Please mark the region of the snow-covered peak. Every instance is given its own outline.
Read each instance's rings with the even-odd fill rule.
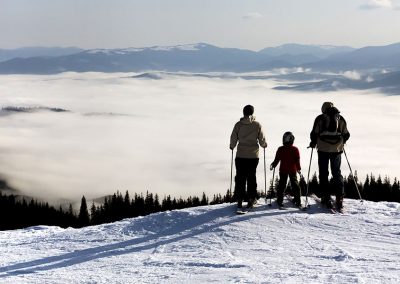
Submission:
[[[92,54],[97,54],[101,53],[106,54],[108,55],[113,53],[113,50],[111,49],[93,49],[85,51],[85,53]]]
[[[96,54],[117,55],[128,54],[137,52],[148,51],[196,51],[208,46],[208,45],[203,43],[199,43],[197,44],[190,44],[171,46],[157,46],[149,47],[137,48],[135,47],[119,49],[97,49],[87,50],[86,53],[92,54]]]
[[[168,46],[156,46],[149,48],[149,49],[157,51],[167,51],[178,50],[193,51],[198,50],[203,46],[200,44],[188,44],[184,45]]]

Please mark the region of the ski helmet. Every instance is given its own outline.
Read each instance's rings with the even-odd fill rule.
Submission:
[[[295,138],[292,132],[285,132],[283,136],[283,144],[291,144],[289,143],[293,144],[293,143],[295,139]]]
[[[246,117],[247,116],[253,115],[254,111],[254,107],[251,105],[246,105],[243,109],[243,113]]]

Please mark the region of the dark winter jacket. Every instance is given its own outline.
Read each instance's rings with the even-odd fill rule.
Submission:
[[[329,132],[324,126],[324,122],[326,114],[322,114],[317,116],[314,123],[311,133],[310,132],[311,143],[317,146],[318,151],[325,152],[336,152],[340,153],[343,152],[344,145],[349,138],[350,134],[347,128],[347,124],[344,118],[341,115],[338,122],[338,127],[336,132]]]

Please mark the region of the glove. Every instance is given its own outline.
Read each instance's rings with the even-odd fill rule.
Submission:
[[[270,165],[270,170],[273,170],[275,168],[273,164]]]
[[[316,147],[316,143],[311,141],[309,145],[310,148],[315,148]]]

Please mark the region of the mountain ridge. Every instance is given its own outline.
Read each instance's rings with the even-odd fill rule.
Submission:
[[[38,56],[26,58],[18,57],[0,63],[0,74],[55,74],[69,71],[76,72],[143,72],[151,70],[163,71],[206,72],[239,72],[266,71],[281,68],[303,67],[322,72],[370,69],[381,69],[400,70],[400,43],[383,46],[365,47],[359,49],[343,46],[310,45],[288,44],[272,48],[263,49],[258,52],[244,49],[232,48],[223,48],[204,43],[169,46],[158,46],[139,48],[98,49],[82,50],[76,53],[57,56]]]

